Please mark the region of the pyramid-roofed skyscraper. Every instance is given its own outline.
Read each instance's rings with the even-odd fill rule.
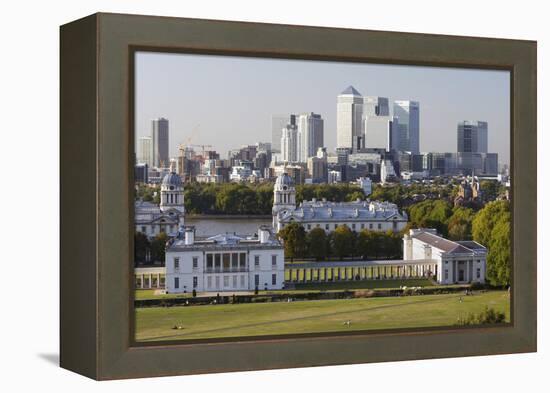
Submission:
[[[351,84],[337,96],[337,148],[348,148],[356,150],[362,147],[362,142],[363,128],[362,124],[363,110],[363,96]]]
[[[362,96],[360,92],[355,89],[352,85],[350,85],[343,91],[342,92],[340,95],[349,95]]]

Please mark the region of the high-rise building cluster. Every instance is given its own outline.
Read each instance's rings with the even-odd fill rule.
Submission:
[[[337,148],[346,148],[354,152],[369,148],[382,148],[388,151],[408,151],[415,154],[419,154],[419,103],[415,101],[395,101],[393,105],[393,115],[390,117],[389,102],[387,97],[367,96],[363,97],[353,86],[349,86],[337,96]]]
[[[289,163],[306,163],[307,159],[316,155],[317,151],[320,147],[324,147],[324,121],[320,114],[311,113],[293,114],[286,116],[277,115],[272,117],[272,137],[280,140],[273,140],[272,145],[275,150],[279,149],[280,153],[281,161]],[[277,127],[281,127],[278,132]]]
[[[312,112],[277,114],[271,116],[271,141],[242,146],[229,151],[227,159],[220,158],[220,154],[210,149],[211,145],[180,145],[178,158],[169,158],[169,121],[163,117],[151,121],[151,134],[138,138],[137,147],[136,179],[147,182],[157,182],[168,172],[176,172],[186,181],[193,181],[214,183],[271,180],[285,172],[297,183],[349,182],[367,178],[371,181],[381,182],[428,178],[441,175],[496,175],[498,171],[498,155],[488,151],[488,123],[484,121],[461,121],[457,123],[457,152],[420,152],[420,103],[413,100],[398,100],[391,102],[387,97],[375,96],[363,96],[354,86],[349,86],[336,96],[336,148],[333,153],[327,150],[325,142],[325,122],[321,114]]]

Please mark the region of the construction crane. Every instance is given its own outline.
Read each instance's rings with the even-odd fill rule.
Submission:
[[[186,146],[190,147],[197,147],[201,148],[201,155],[204,157],[206,150],[206,148],[212,148],[212,145],[208,144],[193,144],[189,145]]]

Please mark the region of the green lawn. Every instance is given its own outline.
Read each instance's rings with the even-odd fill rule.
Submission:
[[[486,306],[505,312],[508,320],[510,314],[509,299],[507,291],[493,291],[462,297],[463,301],[459,301],[461,295],[457,294],[411,296],[309,301],[214,305],[201,306],[140,308],[136,309],[136,340],[141,341],[148,341],[250,336],[285,334],[402,328],[446,326],[454,325],[459,318],[464,318],[470,313],[480,313]],[[352,323],[348,326],[343,324],[348,320]],[[180,330],[173,329],[174,326],[182,326]]]

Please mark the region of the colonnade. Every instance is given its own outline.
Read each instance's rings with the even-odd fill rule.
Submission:
[[[326,267],[311,267],[285,266],[285,282],[294,283],[319,282],[340,281],[365,280],[388,279],[401,279],[426,278],[432,275],[437,275],[437,264],[424,264],[387,265],[353,266],[346,265]]]

